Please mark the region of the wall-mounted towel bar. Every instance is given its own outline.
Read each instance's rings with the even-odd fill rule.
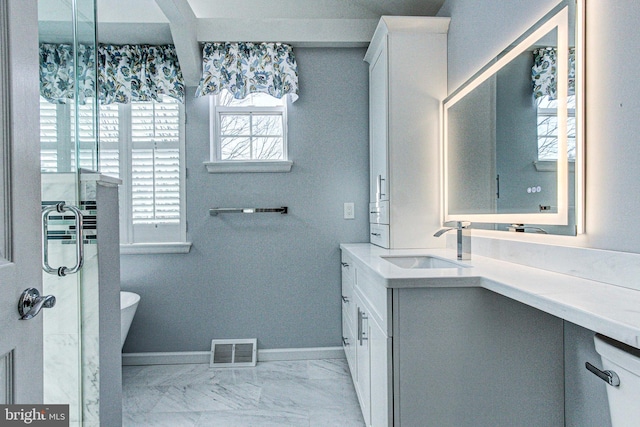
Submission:
[[[216,216],[220,213],[243,213],[247,214],[258,213],[279,213],[284,215],[288,213],[288,207],[284,207],[276,208],[210,208],[209,212],[211,216]]]

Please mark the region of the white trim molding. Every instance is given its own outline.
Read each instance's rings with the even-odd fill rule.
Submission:
[[[144,243],[122,244],[120,246],[120,252],[122,255],[141,254],[164,254],[175,253],[184,254],[189,253],[192,245],[192,242],[167,242],[165,243]]]
[[[122,362],[123,366],[144,365],[177,364],[209,364],[211,353],[210,351],[193,351],[191,352],[160,352],[126,353],[122,353]],[[315,347],[313,348],[258,349],[258,362],[273,361],[298,360],[337,359],[345,359],[345,354],[342,347]]]
[[[293,161],[287,160],[282,160],[280,161],[214,161],[204,162],[208,172],[211,173],[230,173],[253,172],[259,173],[274,172],[290,172],[293,165]]]

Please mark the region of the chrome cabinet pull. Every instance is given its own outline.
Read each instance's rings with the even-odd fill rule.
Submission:
[[[382,235],[380,233],[376,233],[372,232],[370,233],[373,237],[374,236],[378,237]]]
[[[364,341],[365,341],[369,338],[366,337],[366,331],[364,327],[364,320],[368,319],[367,315],[359,308],[358,309],[358,321],[357,328],[359,345],[362,346]]]
[[[346,268],[348,268],[350,265],[349,264],[345,262],[341,262],[341,265]]]
[[[606,370],[601,370],[596,367],[588,362],[586,362],[585,365],[586,369],[588,370],[610,385],[617,388],[620,384],[620,380],[618,375],[614,371]]]
[[[342,341],[344,346],[348,346],[351,344],[348,342],[348,338],[344,337],[342,337]]]
[[[55,205],[48,206],[42,210],[42,267],[45,272],[62,277],[67,275],[76,273],[82,268],[84,259],[83,250],[84,241],[83,228],[83,216],[81,212],[77,207],[65,204],[62,202]],[[48,250],[48,218],[50,213],[55,211],[56,213],[73,212],[75,216],[76,240],[76,264],[71,268],[65,266],[61,266],[57,268],[51,267],[49,263]]]
[[[383,199],[383,196],[386,196],[386,193],[383,193],[383,181],[385,181],[387,180],[383,178],[382,175],[378,175],[377,178],[377,187],[378,199],[381,200]]]
[[[342,296],[342,300],[344,303],[348,303],[349,301],[348,297],[343,295]]]

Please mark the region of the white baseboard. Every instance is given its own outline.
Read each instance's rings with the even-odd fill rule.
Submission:
[[[296,360],[334,359],[344,359],[345,357],[344,349],[341,347],[318,347],[316,348],[300,348],[278,349],[266,349],[258,350],[258,361],[273,361]]]
[[[211,351],[196,351],[194,352],[156,352],[134,353],[122,353],[122,364],[126,366],[135,365],[154,365],[177,364],[209,364]],[[258,362],[271,361],[300,360],[329,359],[345,359],[345,354],[342,347],[318,347],[316,348],[299,348],[277,349],[258,349]]]

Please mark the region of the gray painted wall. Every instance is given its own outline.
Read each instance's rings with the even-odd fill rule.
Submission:
[[[363,60],[365,50],[357,48],[327,49],[295,48],[299,69],[300,97],[288,110],[290,158],[295,162],[291,173],[208,174],[203,164],[209,157],[209,98],[193,98],[194,88],[189,88],[187,99],[187,211],[189,240],[193,242],[191,253],[182,255],[122,255],[122,289],[140,293],[141,300],[123,352],[180,351],[209,351],[212,338],[259,338],[259,348],[286,348],[339,346],[341,336],[339,243],[368,241],[368,66]],[[290,214],[286,216],[276,214],[208,216],[209,207],[268,206],[289,206]],[[343,202],[356,202],[356,220],[343,220]]]

